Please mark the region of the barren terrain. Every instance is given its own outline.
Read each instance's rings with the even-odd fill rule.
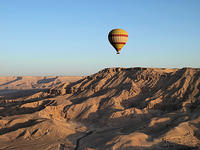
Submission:
[[[5,150],[17,149],[18,150],[81,150],[181,150],[196,150],[200,149],[200,68],[194,68],[170,69],[148,68],[108,68],[86,77],[68,78],[62,80],[61,77],[24,77],[24,81],[22,82],[23,77],[0,77],[0,86],[1,90],[0,97],[0,149]]]

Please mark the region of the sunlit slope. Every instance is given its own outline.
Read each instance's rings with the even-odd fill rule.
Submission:
[[[68,100],[71,102],[63,108],[64,117],[68,120],[71,120],[94,126],[100,130],[103,128],[109,128],[106,130],[101,132],[97,132],[85,138],[81,145],[84,147],[96,147],[101,148],[103,143],[105,149],[108,148],[112,148],[117,149],[121,147],[129,147],[132,149],[138,146],[153,147],[161,147],[162,150],[166,145],[178,147],[194,147],[198,145],[199,141],[199,126],[200,120],[199,116],[200,100],[200,69],[187,68],[179,69],[138,68],[112,68],[108,69],[105,69],[93,75],[87,77],[74,83],[66,85],[57,89],[52,89],[51,91],[53,95],[69,95]],[[98,140],[92,143],[88,142],[94,139]]]
[[[15,95],[2,95],[0,103],[0,149],[72,149],[100,150],[104,149],[113,150],[130,150],[137,149],[148,150],[163,149],[168,150],[175,149],[198,149],[200,141],[200,69],[196,68],[170,69],[148,68],[108,68],[97,73],[74,82],[55,85],[47,91],[43,92],[39,92],[19,97],[15,97]]]

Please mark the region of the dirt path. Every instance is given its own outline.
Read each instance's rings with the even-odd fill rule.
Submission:
[[[74,150],[78,150],[79,148],[80,141],[84,138],[92,134],[94,131],[90,131],[88,132],[84,135],[82,137],[78,138],[76,142],[76,146]]]

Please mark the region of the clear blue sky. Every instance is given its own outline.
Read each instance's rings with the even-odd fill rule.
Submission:
[[[200,67],[200,0],[105,0],[0,0],[0,76],[31,75],[89,75],[107,67],[167,67],[171,68],[192,67]],[[128,42],[122,50],[120,55],[116,55],[114,48],[110,45],[107,39],[108,32],[114,28],[123,28],[128,32],[129,36]]]

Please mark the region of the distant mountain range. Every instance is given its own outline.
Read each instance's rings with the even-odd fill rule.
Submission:
[[[7,77],[0,77],[0,90],[3,90],[10,89],[8,90],[19,89],[17,90],[21,89],[25,90],[26,89],[39,89],[50,88],[63,83],[67,83],[76,81],[84,77],[78,76],[42,76],[9,76]]]

